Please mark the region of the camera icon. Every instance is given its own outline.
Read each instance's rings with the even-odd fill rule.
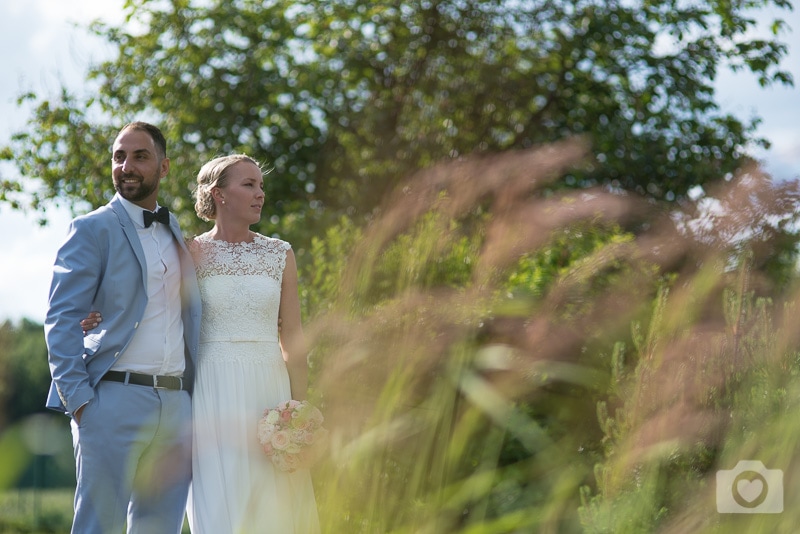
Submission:
[[[732,470],[719,470],[716,474],[716,501],[718,513],[740,513],[744,514],[767,513],[782,513],[784,506],[783,471],[779,469],[767,469],[762,462],[753,460],[740,460]]]

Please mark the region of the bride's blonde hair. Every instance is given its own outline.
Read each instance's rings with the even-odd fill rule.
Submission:
[[[206,221],[214,220],[216,216],[216,208],[211,190],[215,187],[224,188],[227,184],[228,171],[234,164],[245,161],[255,164],[261,171],[261,165],[251,157],[244,154],[233,154],[212,159],[201,167],[197,177],[197,186],[192,194],[195,199],[195,211],[200,218]]]

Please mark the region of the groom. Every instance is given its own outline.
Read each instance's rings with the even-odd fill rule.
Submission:
[[[190,392],[199,337],[200,301],[194,267],[175,218],[157,204],[158,186],[169,170],[165,138],[156,126],[136,121],[122,128],[112,146],[112,179],[117,193],[107,205],[73,220],[55,261],[45,329],[52,383],[46,406],[70,414],[77,475],[73,534],[120,532],[127,520],[128,533],[181,532],[191,473],[191,407]],[[103,310],[103,323],[84,336],[79,322],[92,310]]]

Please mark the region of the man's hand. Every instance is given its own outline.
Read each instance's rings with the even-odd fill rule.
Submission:
[[[97,327],[100,322],[102,322],[102,317],[99,311],[93,311],[89,313],[87,318],[79,322],[85,336],[89,330]]]

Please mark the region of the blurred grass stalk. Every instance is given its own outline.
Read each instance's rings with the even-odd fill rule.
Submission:
[[[800,494],[798,471],[800,364],[796,270],[782,292],[769,272],[774,240],[782,237],[769,226],[792,225],[787,199],[797,199],[797,184],[774,185],[756,169],[745,170],[715,193],[712,207],[670,211],[608,190],[561,190],[555,181],[584,162],[589,150],[579,138],[545,147],[435,166],[410,179],[363,230],[345,218],[314,243],[306,279],[314,395],[324,410],[331,435],[330,454],[315,470],[318,503],[325,532],[420,534],[714,532],[792,532],[799,519],[793,505]],[[741,460],[756,460],[783,473],[784,511],[779,514],[718,514],[716,471],[732,469]],[[0,489],[12,487],[34,454],[50,453],[26,446],[21,425],[0,434]],[[28,430],[40,432],[48,425],[30,424]]]
[[[653,214],[653,206],[602,190],[548,191],[554,180],[583,162],[588,150],[579,139],[542,148],[437,166],[414,177],[386,206],[365,231],[336,236],[338,252],[318,242],[318,263],[333,262],[345,266],[338,278],[314,281],[321,287],[336,288],[318,308],[310,326],[316,391],[333,433],[330,458],[316,469],[319,508],[327,532],[403,533],[610,532],[725,532],[733,523],[777,532],[797,519],[790,505],[782,515],[723,515],[715,512],[715,470],[731,468],[738,459],[759,459],[769,467],[785,469],[787,506],[797,495],[796,461],[798,422],[788,411],[798,397],[794,298],[775,311],[771,301],[755,299],[752,287],[759,282],[750,256],[714,239],[735,229],[703,226],[703,235],[679,230],[675,213]],[[627,220],[645,220],[648,230],[630,234],[618,225]],[[774,330],[771,316],[784,322]]]

